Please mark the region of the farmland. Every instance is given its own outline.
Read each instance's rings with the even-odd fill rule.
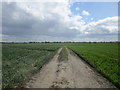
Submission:
[[[66,68],[71,67],[69,68],[73,67],[68,65],[72,65],[79,70],[83,69],[81,68],[77,68],[81,66],[78,66],[80,62],[77,60],[78,63],[76,63],[78,65],[73,65],[75,64],[74,60],[70,58],[73,57],[74,57],[75,60],[77,58],[73,56],[69,57],[72,61],[72,62],[68,60],[68,55],[66,48],[68,48],[74,52],[79,56],[81,57],[100,72],[108,78],[114,83],[117,85],[120,85],[120,75],[119,71],[120,67],[118,65],[119,60],[118,57],[118,44],[116,43],[18,43],[14,44],[11,43],[7,44],[3,44],[2,47],[2,65],[3,71],[2,69],[3,78],[2,76],[3,82],[2,80],[3,88],[7,88],[20,85],[25,81],[27,80],[34,74],[47,62],[57,53],[58,48],[63,47],[61,51],[57,56],[60,56],[60,59],[66,60]],[[53,63],[51,63],[50,67],[57,68]],[[71,73],[72,70],[68,70],[68,74]],[[57,63],[59,62],[53,61],[55,63]],[[67,64],[68,61],[69,61],[70,64]],[[51,76],[52,76],[51,72],[49,72]],[[43,73],[43,76],[47,75]],[[43,85],[45,85],[46,82],[45,81]],[[73,70],[77,72],[79,71]],[[76,76],[79,78],[81,77]],[[57,69],[52,69],[55,70]]]
[[[17,84],[22,82],[26,80],[32,73],[36,72],[37,68],[38,69],[48,60],[54,55],[56,51],[60,46],[59,44],[53,44],[55,45],[51,44],[3,44],[2,47],[2,61],[3,65],[2,63],[3,72],[2,70],[3,74],[3,88],[7,88],[17,85]]]
[[[118,64],[120,60],[118,58],[118,44],[116,43],[76,43],[76,44],[74,43],[72,44],[68,44],[68,47],[74,51],[77,55],[83,58],[90,64],[94,67],[100,72],[106,76],[113,82],[117,85],[120,85],[120,74],[119,69],[120,71],[120,66]]]

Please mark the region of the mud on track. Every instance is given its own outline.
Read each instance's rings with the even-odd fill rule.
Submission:
[[[62,61],[58,60],[59,58],[58,59],[61,50],[63,49],[61,48],[60,48],[54,57],[50,61],[50,62],[43,66],[43,68],[34,76],[32,78],[28,83],[26,83],[25,87],[28,88],[115,88],[115,86],[106,79],[100,75],[100,74],[96,72],[89,66],[84,62],[76,55],[70,50],[67,47],[68,57],[68,61]]]

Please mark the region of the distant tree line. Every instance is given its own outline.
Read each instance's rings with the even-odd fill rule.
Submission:
[[[52,42],[47,41],[43,42],[0,42],[1,43],[119,43],[120,41],[116,41],[104,42],[106,41],[102,42],[103,41],[99,42],[90,42],[92,41],[86,42],[76,42],[72,41],[66,42]]]

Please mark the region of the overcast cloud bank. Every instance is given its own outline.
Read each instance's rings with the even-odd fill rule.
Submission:
[[[70,4],[68,0],[63,1],[65,2],[39,2],[41,3],[35,2],[23,2],[25,3],[19,2],[3,2],[2,5],[2,33],[3,41],[115,41],[119,38],[117,38],[118,34],[118,16],[111,17],[107,17],[101,20],[96,21],[93,21],[87,24],[86,23],[83,19],[82,14],[87,16],[91,15],[89,12],[84,10],[81,14],[82,15],[72,15],[72,13],[70,9]]]

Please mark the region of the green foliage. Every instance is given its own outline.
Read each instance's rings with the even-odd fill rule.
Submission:
[[[20,43],[18,44],[3,44],[2,47],[2,70],[3,78],[2,76],[3,81],[2,82],[3,88],[9,88],[18,84],[19,83],[21,83],[27,79],[29,75],[30,75],[43,65],[48,60],[55,54],[57,49],[62,46],[65,45],[66,45],[70,48],[80,56],[81,56],[88,62],[92,65],[98,70],[105,75],[110,79],[116,84],[120,85],[120,74],[119,69],[120,71],[120,67],[118,64],[120,60],[119,61],[118,54],[118,44],[116,43],[72,43],[68,44],[68,43],[63,44],[55,43],[40,43],[36,44],[30,43],[32,44],[26,44]],[[61,58],[63,58],[63,60],[67,60],[68,59],[68,55],[65,47],[63,49],[60,54]]]
[[[54,44],[50,43],[46,44],[43,43],[39,44],[24,44],[20,43],[22,44],[3,44],[2,47],[2,64],[3,62],[2,67],[3,68],[2,71],[3,76],[2,79],[3,79],[2,84],[3,88],[9,88],[20,83],[21,83],[27,79],[29,75],[30,75],[34,72],[39,68],[48,60],[54,55],[56,51],[60,46],[60,44]]]
[[[120,59],[118,57],[118,45],[120,44],[116,43],[76,43],[74,44],[68,44],[69,49],[70,48],[80,56],[81,56],[94,67],[99,71],[109,78],[109,79],[115,83],[115,84],[120,85],[120,66],[118,64],[120,61]]]
[[[67,51],[65,47],[63,47],[60,53],[60,59],[61,61],[65,61],[68,60],[68,55]]]

